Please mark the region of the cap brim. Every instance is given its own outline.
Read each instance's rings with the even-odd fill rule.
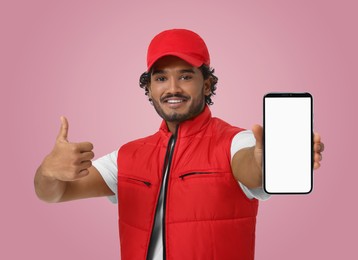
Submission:
[[[199,67],[204,64],[203,63],[202,59],[196,59],[191,56],[181,53],[172,52],[168,52],[168,53],[161,54],[154,58],[153,59],[149,65],[148,63],[147,71],[149,72],[150,68],[151,69],[155,62],[156,62],[160,59],[166,56],[175,56],[185,61],[195,67]]]

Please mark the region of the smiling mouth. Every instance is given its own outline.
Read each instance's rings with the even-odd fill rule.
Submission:
[[[168,99],[170,100],[166,100],[165,102],[171,104],[176,104],[184,102],[186,100],[183,100],[179,99],[181,100],[175,99]]]
[[[188,99],[188,98],[181,96],[169,96],[171,97],[166,97],[162,99],[163,104],[164,103],[173,104],[179,104],[187,101]]]

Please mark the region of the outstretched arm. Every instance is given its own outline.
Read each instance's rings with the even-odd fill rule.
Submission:
[[[263,145],[263,130],[262,126],[258,125],[254,125],[252,129],[256,142],[255,146],[242,149],[237,152],[233,157],[231,167],[235,178],[248,188],[250,189],[257,188],[262,186],[262,167]],[[314,169],[318,169],[320,167],[320,163],[322,159],[322,153],[324,149],[324,145],[321,141],[321,137],[318,133],[314,133]]]

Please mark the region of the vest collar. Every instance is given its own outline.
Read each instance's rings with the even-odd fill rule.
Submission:
[[[194,118],[184,121],[183,122],[179,124],[179,127],[177,135],[181,137],[182,137],[188,136],[196,134],[206,127],[212,117],[211,112],[207,104],[205,106],[203,110],[199,115]],[[160,127],[160,132],[167,136],[171,136],[171,132],[168,129],[166,122],[163,120]]]

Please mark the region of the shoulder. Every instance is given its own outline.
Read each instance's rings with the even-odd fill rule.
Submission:
[[[211,128],[213,132],[220,136],[226,136],[230,137],[230,139],[234,137],[237,134],[241,132],[247,130],[245,129],[240,127],[234,126],[219,118],[215,117],[213,117],[211,121]]]
[[[130,151],[132,152],[140,148],[141,147],[151,145],[156,146],[158,143],[160,139],[160,137],[159,132],[157,132],[153,134],[148,136],[133,140],[121,146],[118,152],[118,153],[122,153],[124,151]]]

